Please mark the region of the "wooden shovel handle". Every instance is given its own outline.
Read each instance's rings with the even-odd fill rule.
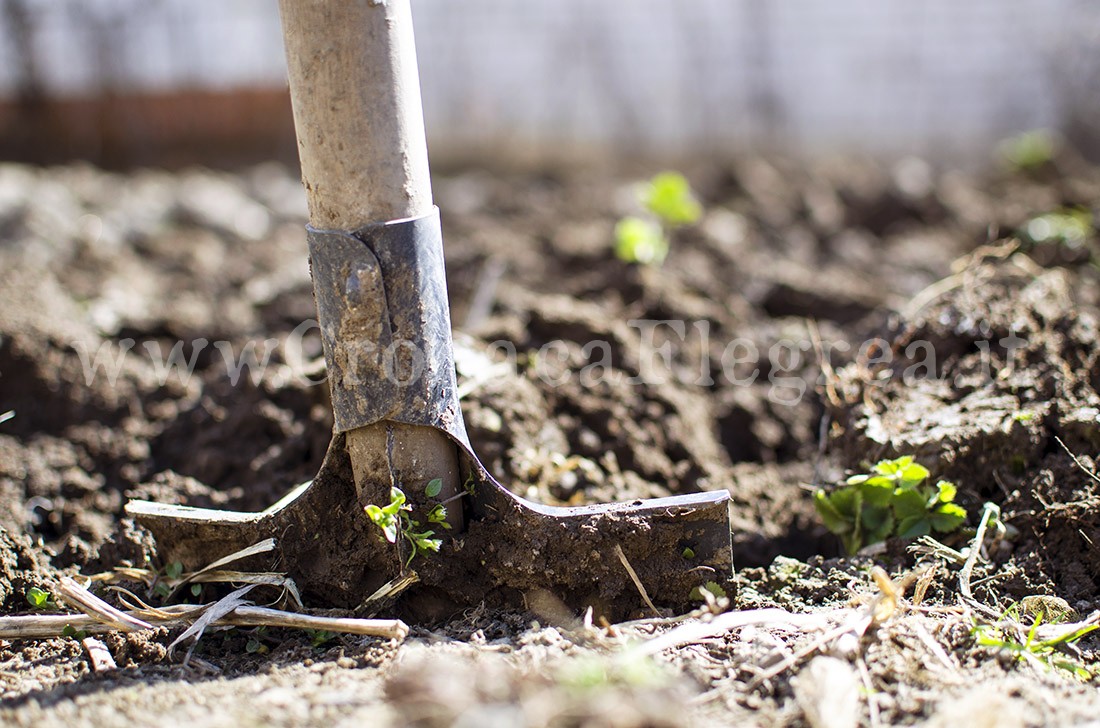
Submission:
[[[303,178],[313,228],[353,232],[370,224],[418,217],[429,213],[433,206],[411,12],[409,0],[280,0],[291,96]],[[348,449],[361,502],[386,502],[391,484],[422,490],[429,480],[443,479],[442,499],[458,493],[460,476],[455,445],[445,434],[430,428],[385,421],[347,432]],[[453,508],[447,518],[456,531],[462,527],[461,508]]]
[[[318,229],[356,230],[368,224],[419,216],[430,212],[432,201],[420,89],[409,0],[280,0],[290,88],[304,184],[307,192],[311,224]]]

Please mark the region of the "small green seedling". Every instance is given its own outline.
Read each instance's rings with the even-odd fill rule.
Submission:
[[[369,519],[381,529],[386,540],[391,543],[396,543],[399,535],[407,541],[410,547],[410,553],[405,565],[407,568],[416,555],[425,555],[432,552],[438,552],[442,544],[441,539],[433,538],[435,531],[431,529],[420,531],[422,524],[411,517],[410,513],[412,509],[403,491],[396,486],[391,488],[390,503],[382,507],[372,504],[366,506],[365,511]],[[451,528],[446,522],[446,509],[442,504],[438,504],[429,511],[428,520],[445,528]],[[434,487],[431,481],[426,488],[426,492]]]
[[[695,587],[690,594],[690,598],[697,600],[706,600],[704,592],[712,596],[716,599],[728,598],[726,591],[717,582],[709,581],[702,586]]]
[[[259,654],[261,655],[267,653],[269,650],[268,646],[263,643],[260,639],[255,636],[249,636],[245,649],[248,654]]]
[[[336,633],[321,629],[319,630],[305,630],[310,637],[312,646],[318,649],[336,637]]]
[[[62,636],[80,640],[82,640],[88,636],[86,630],[78,630],[71,625],[66,625],[62,630]]]
[[[953,502],[957,492],[956,485],[944,480],[938,481],[935,486],[925,485],[930,473],[910,456],[903,456],[893,460],[883,460],[874,466],[871,473],[852,476],[843,486],[831,492],[819,488],[814,494],[815,505],[826,528],[841,538],[847,553],[852,554],[867,546],[895,536],[905,539],[919,538],[934,531],[946,533],[956,530],[966,519],[966,511]]]
[[[659,223],[655,221],[632,216],[621,219],[616,225],[615,230],[616,245],[615,253],[618,258],[625,262],[647,265],[663,263],[669,251],[669,243],[664,231]]]
[[[646,217],[630,216],[620,219],[615,228],[615,255],[625,262],[649,265],[662,263],[669,253],[669,235],[675,228],[697,222],[702,213],[702,207],[694,195],[686,178],[678,172],[661,172],[640,187],[638,193],[639,202],[647,213]]]
[[[1037,635],[1045,614],[1039,611],[1025,636],[1018,628],[1019,605],[1014,604],[1004,613],[1002,622],[997,624],[986,624],[976,623],[971,632],[978,645],[994,648],[1012,653],[1020,660],[1047,669],[1053,668],[1066,671],[1084,681],[1094,678],[1094,672],[1064,652],[1064,648],[1089,633],[1097,630],[1100,625],[1086,624],[1074,630],[1075,625],[1067,625],[1068,629],[1053,637],[1042,639]]]
[[[1019,232],[1022,238],[1033,244],[1053,244],[1060,245],[1073,249],[1081,248],[1094,233],[1093,216],[1090,210],[1078,208],[1062,208],[1030,219]]]
[[[998,146],[998,151],[1001,157],[1011,168],[1021,171],[1029,171],[1041,168],[1052,161],[1057,151],[1057,141],[1052,133],[1044,129],[1038,129],[1019,134],[1003,141]]]
[[[177,560],[166,565],[163,570],[163,574],[164,580],[157,580],[152,592],[163,600],[170,596],[174,588],[173,583],[178,581],[181,578],[184,571],[183,564]]]
[[[25,596],[27,602],[33,609],[42,610],[53,608],[55,605],[48,591],[35,587],[31,587],[26,591]]]

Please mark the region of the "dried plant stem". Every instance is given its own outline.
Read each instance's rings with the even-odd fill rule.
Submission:
[[[408,635],[409,627],[400,620],[321,617],[252,606],[238,606],[233,611],[214,621],[214,625],[283,627],[365,635],[402,640]],[[70,615],[35,615],[0,617],[0,639],[45,639],[63,636],[67,626],[78,632],[97,634],[118,630],[115,625],[105,623],[94,617],[74,614]],[[135,611],[121,613],[132,619],[143,619],[151,628],[159,626],[177,627],[190,625],[206,611],[207,606],[178,605],[162,608],[155,613]]]

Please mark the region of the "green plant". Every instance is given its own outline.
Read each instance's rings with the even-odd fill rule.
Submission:
[[[320,648],[337,636],[336,633],[326,630],[321,629],[319,630],[305,630],[311,639],[311,643],[314,648]]]
[[[1074,208],[1065,208],[1031,218],[1020,231],[1021,237],[1033,244],[1055,244],[1074,249],[1082,247],[1094,232],[1092,213],[1088,209]]]
[[[979,645],[1005,651],[1015,655],[1017,659],[1048,669],[1053,668],[1067,671],[1083,680],[1088,680],[1095,676],[1093,672],[1064,651],[1065,647],[1100,627],[1095,624],[1072,625],[1048,637],[1042,637],[1039,633],[1043,620],[1044,612],[1038,613],[1025,634],[1019,621],[1019,605],[1013,604],[1002,616],[1002,620],[996,624],[975,623],[971,633]]]
[[[52,600],[49,592],[37,587],[31,587],[26,591],[25,596],[27,602],[33,609],[40,610],[50,609],[56,606]]]
[[[703,592],[707,592],[715,598],[729,598],[726,592],[717,582],[709,581],[704,584],[705,585],[694,587],[689,596],[695,600],[705,600]]]
[[[616,224],[615,231],[616,244],[615,251],[616,257],[625,262],[648,265],[662,263],[669,251],[669,244],[664,231],[658,222],[637,217],[625,217]]]
[[[431,552],[438,552],[442,544],[441,539],[433,538],[436,532],[431,529],[421,531],[422,524],[411,516],[412,507],[407,501],[405,493],[395,485],[391,490],[389,503],[382,507],[372,504],[366,506],[365,511],[369,519],[380,528],[387,541],[395,544],[399,535],[406,540],[410,547],[410,553],[405,565],[407,567],[417,555],[425,555]],[[428,521],[449,530],[450,526],[446,521],[446,507],[442,504],[436,504],[428,513]],[[432,480],[426,488],[426,492],[436,489]],[[442,484],[439,480],[438,496]]]
[[[1027,171],[1039,168],[1052,161],[1057,151],[1057,141],[1051,133],[1043,128],[1018,134],[1003,141],[998,145],[998,151],[1002,159],[1012,168],[1022,171]]]
[[[615,255],[625,262],[645,264],[661,264],[669,252],[669,233],[677,227],[695,223],[702,215],[702,207],[693,194],[690,185],[684,176],[676,172],[661,172],[639,187],[638,198],[641,205],[647,213],[646,217],[632,216],[624,217],[615,226]]]
[[[174,588],[174,584],[181,578],[184,570],[182,562],[174,561],[165,566],[161,575],[165,580],[158,579],[153,588],[153,593],[162,599],[168,598],[171,594]]]
[[[86,630],[78,630],[71,625],[66,625],[62,630],[62,636],[80,640],[82,640],[89,635]]]
[[[826,528],[840,537],[848,553],[855,553],[865,546],[882,541],[892,536],[909,539],[929,534],[933,530],[944,533],[957,529],[966,519],[966,511],[953,502],[957,492],[956,485],[942,479],[933,486],[924,484],[930,474],[928,470],[914,461],[913,456],[903,456],[893,460],[884,460],[873,466],[871,473],[851,476],[842,487],[829,492],[819,488],[814,494],[815,506]]]

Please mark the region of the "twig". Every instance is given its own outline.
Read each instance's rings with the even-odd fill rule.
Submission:
[[[231,612],[213,621],[211,625],[285,627],[303,629],[322,630],[402,640],[408,635],[409,627],[400,620],[322,617],[252,606],[238,606]],[[74,631],[97,634],[115,631],[116,627],[91,616],[79,614],[61,615],[33,615],[0,617],[0,639],[47,639],[63,636],[68,626]],[[124,613],[130,618],[147,620],[151,627],[178,627],[191,624],[205,612],[209,605],[174,605],[153,611],[136,610]]]
[[[103,673],[115,670],[117,666],[110,652],[104,643],[92,637],[86,637],[81,641],[92,667],[94,673]]]
[[[988,502],[984,505],[982,517],[970,546],[966,561],[959,573],[959,588],[963,598],[969,605],[993,617],[999,617],[996,612],[977,601],[972,595],[971,582],[973,570],[982,548],[986,530],[991,519],[1000,515],[1000,508],[992,503]]]
[[[223,619],[224,623],[237,626],[265,626],[317,630],[404,640],[410,629],[402,620],[395,620],[326,617],[286,612],[265,607],[244,606],[237,608]]]
[[[10,410],[1,414],[0,415],[0,424],[8,421],[15,417],[15,410]]]
[[[1073,453],[1057,435],[1054,439],[1058,442],[1058,443],[1073,460],[1076,465],[1080,469],[1093,480],[1100,483],[1100,476],[1089,470],[1083,465],[1078,456]]]
[[[640,579],[628,560],[623,550],[619,544],[615,544],[615,550],[618,557],[645,603],[657,617],[662,616],[653,603]]]

